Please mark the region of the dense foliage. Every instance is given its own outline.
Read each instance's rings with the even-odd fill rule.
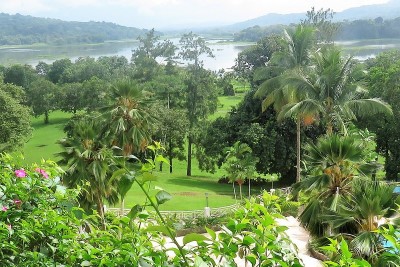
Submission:
[[[377,17],[376,19],[364,19],[340,22],[335,23],[338,28],[338,33],[333,37],[337,40],[349,40],[372,39],[394,39],[400,37],[400,18],[390,19],[385,20],[381,17]],[[284,27],[280,25],[274,25],[272,26],[264,26],[266,27],[255,26],[244,29],[234,35],[234,41],[252,41],[254,42],[259,40],[266,35],[281,33]]]
[[[98,43],[110,40],[134,39],[145,32],[137,28],[121,26],[113,23],[101,22],[68,22],[55,19],[43,18],[38,18],[30,16],[25,16],[20,14],[12,15],[0,13],[0,23],[2,26],[0,30],[0,45],[23,45],[39,43],[53,44],[57,45],[66,44],[89,43]]]

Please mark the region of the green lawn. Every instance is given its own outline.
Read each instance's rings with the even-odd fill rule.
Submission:
[[[186,162],[174,160],[174,172],[169,175],[169,168],[165,165],[164,172],[159,174],[159,181],[151,183],[150,190],[154,191],[155,186],[161,187],[172,195],[173,199],[161,206],[161,210],[192,210],[205,208],[205,193],[208,193],[210,207],[219,207],[229,205],[235,203],[232,190],[232,185],[217,183],[218,179],[224,174],[224,170],[219,170],[214,174],[199,171],[197,161],[193,159],[192,177],[186,177]],[[65,136],[63,129],[65,124],[71,116],[71,114],[58,111],[50,114],[50,120],[49,124],[45,125],[42,117],[32,119],[33,132],[32,137],[24,147],[25,163],[39,162],[43,159],[57,160],[56,153],[60,151],[60,146],[55,143]],[[242,99],[243,95],[239,94],[235,96],[219,97],[220,104],[217,113],[209,118],[214,119],[219,116],[223,116]],[[145,197],[138,187],[134,186],[128,193],[126,200],[126,207],[128,208],[138,203],[143,204]],[[258,193],[259,189],[255,187],[254,192]],[[248,188],[244,188],[244,195]]]
[[[55,142],[65,136],[63,130],[64,126],[71,116],[71,114],[59,111],[55,111],[57,112],[50,113],[49,120],[49,124],[44,124],[44,120],[42,116],[37,118],[32,118],[32,124],[33,130],[31,139],[26,143],[24,147],[24,151],[25,161],[28,163],[40,162],[42,159],[46,159],[57,160],[54,154],[60,151],[60,146]]]

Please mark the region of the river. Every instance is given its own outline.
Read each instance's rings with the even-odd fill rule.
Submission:
[[[137,41],[123,41],[119,42],[106,42],[101,44],[89,45],[76,45],[54,46],[43,45],[33,46],[0,47],[0,65],[9,66],[13,64],[28,64],[35,66],[40,61],[51,63],[58,59],[69,58],[73,61],[81,57],[92,57],[97,58],[101,56],[123,56],[130,60],[133,50],[139,46]],[[356,59],[363,60],[373,57],[382,52],[392,49],[400,49],[400,39],[383,39],[379,40],[367,40],[339,41],[335,43],[343,49],[345,54],[354,56]],[[229,42],[222,42],[218,40],[212,40],[207,42],[208,46],[212,49],[215,56],[214,58],[201,58],[204,62],[204,67],[215,71],[221,69],[229,70],[235,63],[238,54],[251,44],[241,44]],[[172,39],[173,42],[177,43],[179,39]]]
[[[58,59],[69,58],[73,61],[81,57],[90,57],[97,58],[101,56],[124,56],[129,60],[131,59],[132,51],[138,47],[138,42],[131,42],[126,41],[122,42],[108,42],[100,44],[90,45],[53,46],[49,46],[45,45],[41,46],[17,47],[0,47],[0,65],[8,66],[14,64],[28,64],[34,66],[36,66],[39,61],[50,63]],[[238,53],[246,48],[250,44],[242,44],[227,42],[220,42],[216,40],[207,41],[207,45],[212,49],[215,58],[206,57],[202,57],[205,68],[216,71],[222,68],[228,70],[234,66]],[[178,40],[172,40],[176,43]]]

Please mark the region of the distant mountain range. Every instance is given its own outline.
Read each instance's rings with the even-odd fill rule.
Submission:
[[[362,19],[374,19],[378,17],[382,17],[384,19],[391,19],[396,17],[400,17],[400,0],[392,0],[387,3],[383,4],[368,5],[347,9],[341,12],[337,12],[334,17],[334,21],[341,21],[348,20],[350,21]],[[261,26],[267,26],[281,24],[287,25],[293,23],[298,23],[302,19],[306,19],[305,13],[279,14],[271,13],[266,15],[249,20],[245,21],[222,27],[219,27],[220,30],[225,30],[234,32],[242,30],[256,25]]]

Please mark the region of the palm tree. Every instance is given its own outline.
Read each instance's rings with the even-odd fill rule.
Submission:
[[[236,181],[239,185],[240,197],[242,200],[242,185],[247,177],[249,184],[249,197],[250,195],[250,181],[255,171],[255,166],[257,159],[252,156],[252,150],[247,144],[237,141],[234,145],[230,147],[225,149],[226,157],[225,168],[227,171],[233,184],[234,193],[236,198],[236,194],[234,185]]]
[[[151,122],[154,121],[154,117],[150,115],[147,100],[144,92],[133,82],[129,80],[123,80],[116,83],[112,88],[114,100],[111,106],[107,107],[108,112],[104,113],[109,121],[105,127],[105,128],[112,137],[114,146],[120,147],[124,156],[128,156],[134,153],[142,152],[151,141]]]
[[[304,210],[299,217],[302,224],[314,235],[321,236],[328,230],[329,234],[332,234],[332,227],[321,215],[337,211],[339,203],[348,198],[352,195],[353,181],[363,178],[367,179],[367,175],[371,173],[375,170],[374,166],[365,162],[362,145],[356,143],[354,139],[348,136],[343,137],[333,134],[320,139],[316,144],[310,144],[307,150],[308,152],[305,157],[309,168],[313,174],[308,176],[294,186],[295,193],[301,190],[310,193],[314,193]]]
[[[104,198],[111,204],[118,202],[117,189],[117,184],[109,182],[112,164],[110,159],[112,158],[113,154],[111,150],[108,146],[107,138],[100,134],[102,126],[102,120],[88,119],[89,118],[75,122],[71,136],[63,139],[57,142],[63,147],[64,151],[57,154],[63,158],[58,162],[66,166],[66,170],[62,178],[63,183],[70,188],[74,188],[81,187],[81,191],[79,197],[80,203],[87,211],[95,205],[104,226]]]
[[[378,232],[379,224],[391,223],[388,219],[395,209],[394,187],[384,182],[363,179],[361,180],[355,180],[352,185],[352,193],[349,198],[342,202],[337,211],[325,217],[325,219],[331,223],[335,230],[346,225],[352,225],[355,229],[355,235],[349,235],[352,237],[350,244],[352,249],[358,256],[367,258],[371,261],[376,261],[380,254],[383,248],[382,239]]]
[[[355,120],[359,117],[365,117],[377,113],[393,114],[390,106],[378,98],[360,99],[364,90],[359,85],[359,81],[363,72],[351,57],[343,58],[339,49],[332,46],[322,49],[313,55],[313,67],[306,71],[299,69],[293,71],[285,77],[284,82],[290,86],[298,89],[301,101],[287,104],[282,107],[282,111],[286,116],[290,116],[298,114],[308,114],[320,119],[326,126],[326,130],[327,134],[332,134],[335,128],[341,129],[346,134],[346,123],[351,120]]]
[[[254,96],[264,99],[262,103],[262,110],[264,111],[273,103],[275,110],[279,111],[278,120],[294,115],[292,114],[286,114],[282,109],[287,103],[296,103],[300,101],[303,94],[299,94],[298,90],[300,89],[285,82],[288,70],[296,70],[305,68],[309,65],[312,48],[315,47],[315,28],[303,25],[298,25],[294,31],[284,31],[284,39],[287,48],[286,50],[274,53],[267,67],[259,70],[254,76],[263,77],[262,72],[269,73],[280,73],[280,74],[263,82]],[[300,182],[301,165],[300,167],[301,157],[301,122],[304,117],[309,117],[309,113],[303,113],[299,112],[295,115],[296,119],[296,151],[297,156],[296,169],[296,181]]]
[[[108,134],[111,139],[112,146],[120,148],[123,156],[127,159],[132,158],[134,153],[136,154],[144,151],[151,141],[152,123],[154,121],[154,117],[150,115],[148,107],[148,102],[144,93],[135,83],[129,80],[121,80],[112,87],[114,99],[114,103],[110,106],[106,108],[105,116],[108,122],[104,125],[104,131]],[[120,192],[121,200],[121,212],[123,212],[124,206],[124,199],[126,188],[130,188],[133,182],[133,179],[128,179],[124,176],[120,176],[119,179],[124,179],[124,181],[120,180],[120,186],[118,190]],[[127,163],[125,160],[123,164]]]

